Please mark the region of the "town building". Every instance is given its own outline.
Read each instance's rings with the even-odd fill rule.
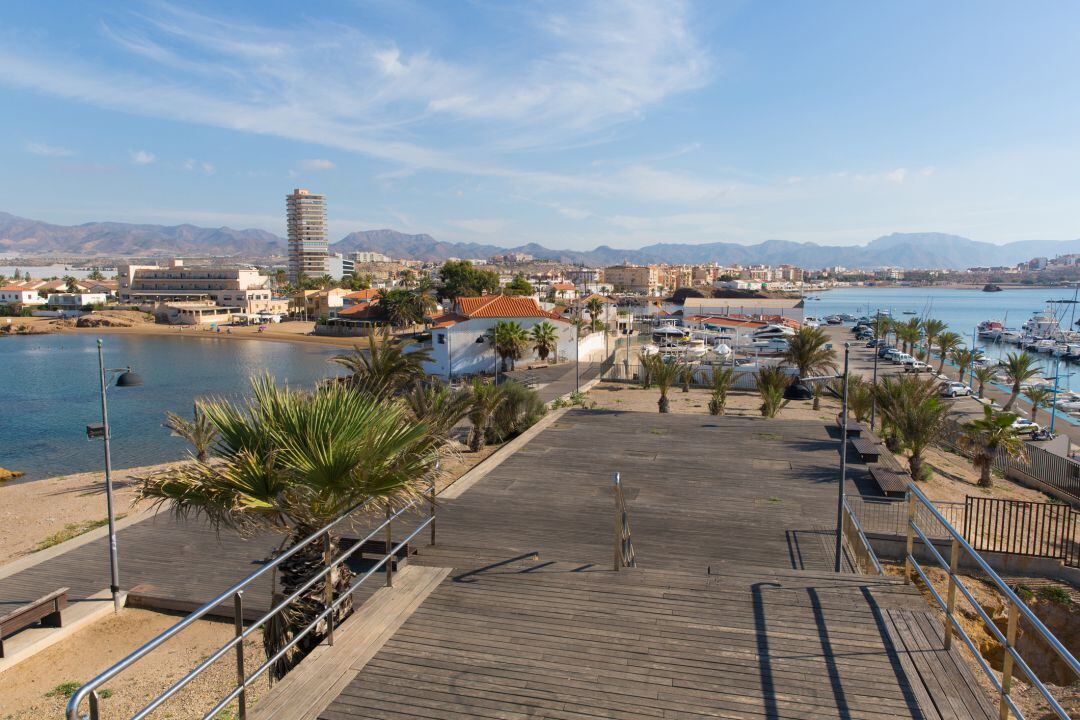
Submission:
[[[76,310],[83,307],[93,305],[104,305],[108,296],[104,293],[90,293],[86,292],[70,293],[52,293],[47,296],[46,303],[49,308],[65,310]]]
[[[658,295],[659,289],[658,267],[654,266],[617,265],[606,267],[603,272],[603,281],[615,288],[616,292],[630,292],[651,295]]]
[[[385,262],[384,263],[393,262],[392,258],[382,253],[369,251],[355,251],[350,254],[350,258],[354,264],[373,263]]]
[[[46,300],[38,293],[36,289],[20,285],[10,285],[8,286],[0,287],[0,304],[25,306],[46,304]]]
[[[778,317],[787,318],[802,323],[805,316],[805,304],[802,298],[685,298],[682,307],[683,317],[700,316],[722,317],[733,316],[747,318]]]
[[[215,308],[229,314],[274,314],[287,312],[288,300],[273,298],[269,283],[269,278],[250,266],[185,266],[182,260],[172,259],[167,266],[122,264],[118,268],[118,298],[120,303],[144,307],[162,320],[187,324],[204,316],[215,315],[215,319],[206,322],[221,322],[220,313],[207,311],[182,313],[174,312],[182,308]]]
[[[345,257],[339,253],[332,253],[327,256],[327,273],[333,280],[338,281],[354,273],[355,265],[353,260]]]
[[[500,321],[511,321],[517,323],[527,332],[540,323],[547,322],[556,328],[558,338],[555,350],[548,361],[599,361],[604,357],[604,333],[595,333],[581,337],[579,346],[575,349],[576,329],[568,320],[557,314],[543,309],[533,297],[490,295],[486,296],[457,298],[449,312],[433,320],[430,360],[424,367],[426,372],[444,377],[455,377],[493,372],[498,360],[487,334]],[[538,360],[531,348],[525,362]]]
[[[327,273],[328,246],[326,220],[326,203],[325,196],[311,193],[306,189],[298,188],[286,197],[288,248],[288,281],[295,284],[300,277],[320,277]]]

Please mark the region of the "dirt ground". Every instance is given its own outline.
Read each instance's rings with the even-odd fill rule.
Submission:
[[[123,609],[121,613],[98,622],[8,670],[0,675],[0,717],[4,720],[39,720],[62,717],[67,700],[78,686],[124,657],[128,652],[163,632],[179,620],[180,616],[137,609]],[[164,646],[168,650],[152,653],[130,669],[103,686],[102,717],[129,717],[142,708],[148,699],[158,694],[231,638],[234,633],[232,621],[199,621]],[[160,709],[153,717],[182,719],[199,718],[236,685],[235,655],[231,651]],[[265,660],[260,633],[256,633],[245,642],[245,668],[255,669]],[[256,698],[267,690],[267,682],[261,679],[249,689],[249,698]]]

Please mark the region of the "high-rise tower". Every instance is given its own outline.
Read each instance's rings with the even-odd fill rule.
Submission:
[[[326,205],[325,196],[313,194],[306,189],[298,188],[286,198],[288,239],[289,283],[296,283],[300,277],[317,278],[327,273],[328,242],[326,228]]]

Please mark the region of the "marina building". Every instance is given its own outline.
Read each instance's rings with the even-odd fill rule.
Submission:
[[[295,284],[299,277],[320,277],[328,272],[328,246],[326,222],[326,201],[324,195],[312,194],[306,189],[298,188],[286,197],[288,249],[288,281]]]
[[[174,259],[166,266],[121,264],[118,268],[118,297],[120,303],[146,307],[170,322],[185,324],[198,324],[202,322],[222,322],[222,315],[279,313],[287,310],[288,301],[273,298],[268,277],[250,266],[184,266],[182,259]]]

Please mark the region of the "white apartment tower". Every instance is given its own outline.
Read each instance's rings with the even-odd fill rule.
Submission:
[[[325,196],[310,193],[307,189],[297,188],[286,199],[288,240],[289,282],[295,283],[301,275],[311,278],[320,277],[327,273],[328,244],[326,226],[326,205]]]

